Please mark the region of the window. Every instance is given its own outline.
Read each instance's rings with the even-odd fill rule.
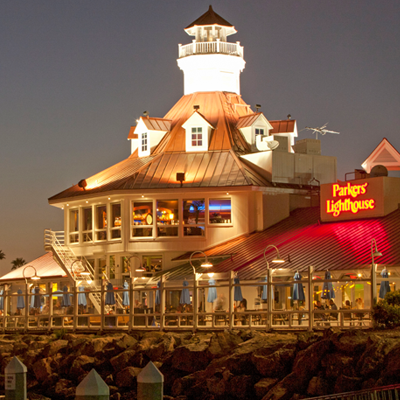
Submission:
[[[178,236],[179,216],[178,204],[178,200],[157,200],[157,236],[164,237]]]
[[[121,205],[122,204],[118,203],[116,204],[112,204],[111,207],[111,239],[117,239],[121,238],[121,227],[122,223],[121,214]]]
[[[107,240],[107,209],[105,205],[101,205],[96,207],[96,240]]]
[[[111,279],[115,279],[115,255],[110,255],[109,258],[109,273],[108,278]]]
[[[143,133],[142,132],[141,139],[141,150],[142,152],[146,152],[148,149],[148,141],[147,132]]]
[[[264,135],[264,129],[259,128],[255,128],[255,134],[258,135]]]
[[[70,243],[78,243],[79,241],[79,210],[77,209],[72,209],[74,210],[70,210],[69,217],[69,234],[69,239]]]
[[[191,132],[191,146],[194,147],[199,147],[203,146],[203,139],[202,128],[200,127],[192,127]]]
[[[97,279],[104,279],[104,277],[103,273],[106,273],[106,260],[104,259],[99,259],[98,262]]]
[[[92,207],[86,207],[88,208],[83,208],[83,219],[82,223],[83,227],[83,242],[92,242],[93,240],[93,235],[92,228],[93,230],[92,215]]]
[[[146,272],[151,273],[162,271],[162,256],[160,255],[143,255],[142,258],[142,265],[146,270]]]
[[[153,201],[132,201],[132,237],[148,237],[153,235]]]
[[[232,220],[232,214],[231,199],[209,199],[209,224],[231,224]]]
[[[183,200],[183,212],[184,232],[184,236],[205,236],[205,203],[204,199],[198,199],[194,200]]]

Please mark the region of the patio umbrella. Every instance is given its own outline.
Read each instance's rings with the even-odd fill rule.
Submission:
[[[0,310],[4,310],[4,299],[3,294],[4,292],[2,288],[0,291]]]
[[[78,299],[78,305],[86,307],[87,305],[87,301],[86,297],[85,288],[82,286],[79,287]]]
[[[23,297],[22,294],[22,290],[20,289],[16,292],[18,293],[17,304],[17,309],[24,309],[25,307],[24,295]]]
[[[322,292],[321,298],[323,299],[327,299],[329,300],[335,298],[335,291],[334,293],[332,282],[324,282]],[[329,271],[326,271],[325,275],[325,279],[331,279],[331,275]]]
[[[156,305],[160,305],[161,301],[160,294],[160,290],[157,290],[156,293],[155,299],[155,303]],[[157,286],[159,289],[160,287],[161,281],[158,281]]]
[[[190,297],[189,289],[187,287],[189,284],[187,280],[185,279],[183,282],[184,289],[183,287],[180,298],[180,304],[191,304]]]
[[[381,281],[380,289],[379,293],[379,297],[383,299],[388,292],[390,292],[390,286],[389,281],[385,280],[386,281]],[[384,268],[381,273],[382,278],[386,279],[390,276],[388,276],[388,272],[386,268]]]
[[[267,285],[263,285],[262,288],[262,293],[261,298],[262,300],[266,300],[268,299],[267,295],[268,287]],[[266,276],[264,279],[264,282],[267,282],[268,280],[268,279]],[[272,289],[272,299],[274,299],[274,292]]]
[[[66,286],[64,286],[63,289],[64,294],[63,295],[62,307],[67,307],[71,306],[70,294],[68,292],[68,287]]]
[[[130,303],[129,294],[128,290],[125,290],[124,289],[123,295],[123,299],[122,303],[124,307],[130,306]],[[129,288],[129,285],[127,281],[125,281],[122,288],[127,289]]]
[[[35,287],[32,287],[31,292],[33,295],[31,296],[30,307],[30,308],[34,308],[35,297],[34,295],[35,291]]]
[[[41,302],[40,287],[35,287],[34,292],[35,292],[34,297],[34,303],[33,308],[40,308],[41,306]]]
[[[115,296],[113,291],[113,287],[112,283],[109,282],[106,287],[107,292],[106,294],[105,301],[105,305],[114,305],[116,304],[115,300]]]
[[[293,293],[293,300],[298,300],[305,301],[305,298],[303,286],[301,283],[296,283],[294,284]],[[302,277],[297,271],[294,276],[294,280],[296,281],[300,281]]]
[[[241,288],[240,286],[236,286],[234,289],[234,301],[242,301],[243,299]],[[236,276],[234,279],[234,284],[240,284],[240,280],[239,277]]]
[[[207,302],[212,303],[217,299],[217,291],[216,287],[210,287],[208,290]],[[210,279],[208,282],[210,286],[217,284],[215,283],[217,282],[213,279]]]

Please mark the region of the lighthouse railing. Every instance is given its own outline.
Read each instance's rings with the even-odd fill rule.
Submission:
[[[240,45],[240,42],[232,43],[226,42],[222,42],[219,40],[212,42],[198,42],[194,40],[192,43],[185,45],[179,45],[179,58],[181,58],[192,55],[201,54],[224,54],[236,56],[243,58],[243,46]]]

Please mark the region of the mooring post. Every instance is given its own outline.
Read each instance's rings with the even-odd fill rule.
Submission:
[[[137,396],[138,400],[163,400],[163,393],[164,377],[163,375],[154,364],[150,361],[137,377]]]
[[[76,395],[75,400],[109,400],[109,387],[95,370],[96,369],[92,369],[89,373],[81,382],[76,389]]]
[[[27,389],[26,378],[27,368],[18,358],[14,356],[12,360],[8,364],[5,368],[5,400],[27,400]]]

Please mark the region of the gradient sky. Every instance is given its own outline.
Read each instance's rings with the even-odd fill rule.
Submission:
[[[49,197],[129,156],[130,145],[127,139],[129,128],[145,109],[153,117],[163,117],[183,94],[183,76],[177,65],[178,43],[186,44],[193,40],[182,29],[207,11],[210,1],[155,0],[11,1],[2,0],[0,4],[0,160],[0,249],[6,253],[6,259],[0,262],[0,274],[8,272],[13,259],[20,256],[28,262],[43,254],[43,229],[63,230],[62,211],[48,205]],[[235,26],[239,33],[229,37],[229,41],[241,41],[247,66],[241,76],[241,89],[243,100],[254,107],[257,102],[268,119],[285,119],[289,113],[297,120],[299,131],[306,126],[320,126],[327,122],[330,130],[341,131],[340,135],[327,135],[321,138],[323,154],[337,156],[339,180],[359,166],[385,136],[400,151],[399,119],[400,5],[399,0],[251,0],[214,0],[212,4],[215,11]],[[314,137],[302,130],[298,138]]]

